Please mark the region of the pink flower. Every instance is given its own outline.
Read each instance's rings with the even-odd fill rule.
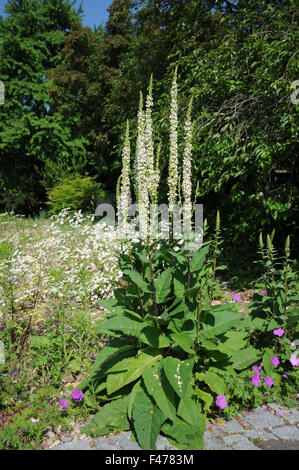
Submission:
[[[261,380],[258,374],[256,375],[252,375],[251,378],[251,382],[254,386],[258,387],[261,381]]]
[[[61,408],[64,409],[68,406],[68,404],[66,400],[60,400],[59,405],[60,403]]]
[[[253,368],[252,368],[254,372],[256,372],[258,375],[259,373],[262,368],[262,366],[253,366]]]
[[[291,342],[290,345],[292,348],[295,348],[296,346],[295,342]]]
[[[224,396],[219,396],[218,394],[216,401],[216,405],[222,409],[223,409],[228,405],[227,402],[226,397]]]
[[[270,376],[269,377],[265,377],[264,380],[266,386],[270,387],[275,384],[274,383],[274,382]]]
[[[76,401],[82,401],[82,400],[84,396],[83,392],[76,388],[76,389],[72,391],[72,398]]]
[[[240,302],[241,299],[240,298],[238,295],[239,294],[232,294],[232,297],[234,301],[239,302]]]
[[[280,328],[279,329],[275,329],[273,330],[273,334],[280,337],[284,335],[284,330]]]
[[[276,356],[272,357],[271,356],[271,360],[272,366],[273,364],[275,368],[276,367],[278,366],[280,362]]]
[[[0,330],[4,329],[4,326],[2,325],[0,325]]]
[[[262,290],[260,293],[260,294],[265,295],[267,295],[267,290]]]
[[[105,342],[101,341],[99,344],[100,347],[104,347],[105,346]]]
[[[292,366],[299,366],[299,357],[296,357],[296,353],[293,353],[290,358],[290,363],[291,361]]]

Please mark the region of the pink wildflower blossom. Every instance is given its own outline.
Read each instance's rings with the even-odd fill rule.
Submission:
[[[251,378],[251,382],[254,386],[258,387],[261,381],[261,380],[258,374],[256,375],[252,375]]]
[[[271,358],[271,362],[274,367],[277,367],[278,366],[280,362],[276,356],[272,357]]]
[[[274,382],[270,376],[269,377],[265,377],[264,380],[266,386],[270,387],[275,384],[274,383]]]
[[[222,409],[223,409],[228,405],[227,402],[226,397],[224,396],[219,396],[218,394],[216,401],[216,405],[218,406]]]
[[[273,330],[273,334],[280,337],[284,335],[284,330],[280,328],[276,329]]]

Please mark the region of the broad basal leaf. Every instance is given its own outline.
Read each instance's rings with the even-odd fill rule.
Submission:
[[[202,422],[197,426],[193,426],[178,417],[177,417],[175,421],[171,424],[167,422],[162,427],[162,432],[169,438],[173,439],[176,444],[178,448],[182,449],[191,450],[201,450],[204,448],[203,435],[201,427],[202,426]]]
[[[143,350],[136,356],[127,360],[122,361],[114,366],[109,372],[107,379],[107,390],[108,394],[112,394],[117,390],[134,381],[140,377],[146,367],[149,367],[162,358],[159,349],[147,348]]]
[[[165,374],[169,382],[179,397],[183,397],[186,392],[189,383],[191,379],[194,361],[190,359],[183,361],[173,357],[168,356],[163,360]]]
[[[154,403],[142,387],[136,392],[133,408],[133,415],[134,427],[137,437],[138,442],[142,449],[154,450],[155,448],[157,438],[160,432],[161,426],[167,417],[162,412]]]
[[[153,399],[164,414],[164,415],[174,421],[176,414],[176,397],[175,393],[173,389],[170,385],[167,379],[163,370],[163,366],[161,361],[160,361],[150,368],[146,368],[143,373],[143,378],[146,389],[148,393]]]
[[[133,408],[136,395],[139,390],[140,390],[141,386],[141,380],[139,380],[133,387],[129,396],[128,407],[128,417],[130,421],[132,418]]]
[[[122,341],[117,339],[113,341],[108,344],[101,350],[96,359],[92,371],[91,378],[99,378],[103,376],[105,371],[107,367],[111,367],[118,361],[129,355],[133,355],[134,353],[132,344],[131,346]]]
[[[127,411],[129,398],[130,397],[126,396],[105,405],[92,419],[90,423],[80,430],[93,437],[106,435],[114,431],[124,431],[130,429],[130,424],[127,417]]]
[[[201,406],[192,395],[192,388],[189,383],[189,388],[191,389],[191,393],[187,393],[180,401],[178,408],[177,415],[192,426],[200,431],[204,431],[206,427],[205,418],[202,413]]]

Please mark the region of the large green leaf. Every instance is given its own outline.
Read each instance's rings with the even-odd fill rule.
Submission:
[[[151,291],[148,285],[143,279],[142,277],[138,272],[134,271],[129,271],[129,270],[124,272],[124,275],[128,276],[133,283],[144,293],[148,293],[151,292]]]
[[[222,378],[218,376],[215,372],[210,372],[210,371],[203,375],[203,379],[202,380],[208,385],[211,390],[212,391],[218,395],[224,395],[226,392],[226,387],[224,382]]]
[[[93,437],[105,435],[110,433],[113,431],[124,431],[130,429],[130,424],[127,415],[127,411],[129,398],[130,397],[126,396],[105,405],[92,419],[90,423],[80,430]]]
[[[164,370],[167,378],[169,382],[179,397],[183,397],[186,392],[189,383],[191,379],[194,361],[190,359],[183,361],[173,357],[168,356],[163,360]]]
[[[143,373],[143,378],[146,389],[148,393],[154,400],[165,416],[174,421],[176,414],[176,397],[175,393],[173,389],[170,385],[167,379],[163,370],[162,362],[160,361],[150,368],[146,368]]]
[[[141,380],[138,380],[133,387],[129,396],[128,407],[128,416],[129,420],[132,420],[132,416],[134,403],[137,392],[140,390],[141,386]]]
[[[139,337],[140,332],[144,325],[142,321],[138,321],[137,319],[133,319],[123,315],[117,315],[112,317],[111,317],[106,321],[98,327],[98,332],[100,333],[121,332],[126,335],[134,336]]]
[[[231,356],[230,360],[232,361],[232,364],[235,369],[240,370],[246,369],[248,367],[259,359],[259,352],[255,349],[253,347],[249,347],[243,350],[242,350]]]
[[[209,250],[209,246],[206,246],[202,248],[197,252],[193,254],[190,264],[190,270],[191,272],[195,272],[200,271],[204,263],[206,256],[207,255]]]
[[[184,299],[185,294],[186,276],[183,275],[181,271],[174,273],[174,293],[176,298],[179,298]]]
[[[167,347],[171,344],[169,339],[163,332],[155,326],[146,326],[142,331],[140,337],[140,341],[141,341],[153,347],[158,348],[163,348]]]
[[[245,347],[247,342],[246,339],[248,335],[248,333],[243,331],[236,331],[233,330],[226,332],[225,336],[228,338],[225,342],[219,344],[219,351],[229,355],[231,355],[235,353],[239,350]]]
[[[119,303],[117,299],[102,299],[98,301],[102,306],[106,308],[109,312],[114,313],[123,313],[123,308]]]
[[[156,296],[156,300],[158,304],[163,303],[170,292],[171,285],[172,279],[172,268],[167,268],[159,277],[155,282]]]
[[[214,336],[219,335],[225,332],[229,329],[237,326],[239,321],[242,319],[242,315],[236,312],[228,310],[225,311],[221,309],[213,309],[215,310],[210,310],[204,314],[201,324],[200,337],[202,339],[208,339]]]
[[[109,372],[107,379],[107,391],[109,395],[113,393],[117,390],[134,381],[138,379],[142,374],[145,368],[152,366],[156,362],[162,358],[159,350],[152,348],[146,348],[140,352],[137,356],[133,358],[125,359],[119,363],[114,366]]]
[[[136,392],[133,408],[133,415],[134,427],[138,442],[142,449],[154,450],[155,448],[157,438],[160,432],[161,426],[165,421],[166,417],[160,409],[153,402],[149,396],[142,387]]]
[[[269,375],[273,372],[275,368],[271,362],[271,357],[273,357],[276,355],[273,349],[267,349],[264,354],[262,360],[262,364],[264,368],[266,374]]]
[[[129,355],[132,356],[134,353],[134,346],[128,344],[121,340],[116,340],[112,341],[103,348],[98,355],[93,366],[91,378],[98,378],[103,377],[105,372],[107,368],[111,367],[118,361]]]
[[[201,411],[201,405],[197,402],[193,396],[192,386],[189,384],[187,392],[185,396],[181,398],[178,408],[177,415],[192,426],[199,429],[200,431],[204,431],[206,427],[205,418]]]
[[[194,350],[192,348],[194,342],[194,338],[191,336],[187,334],[183,333],[177,333],[171,335],[172,340],[185,351],[190,354],[194,354]]]
[[[162,431],[167,437],[172,439],[174,444],[180,449],[193,450],[203,450],[204,446],[203,436],[202,429],[202,420],[199,425],[193,426],[176,416],[175,422],[171,423],[166,422],[162,427]]]
[[[199,398],[205,403],[204,408],[205,411],[209,411],[210,408],[213,402],[213,396],[210,394],[202,390],[198,389],[197,388],[196,393],[197,397]]]

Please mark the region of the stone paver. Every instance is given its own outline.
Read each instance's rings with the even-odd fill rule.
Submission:
[[[230,446],[234,450],[242,450],[240,449],[247,450],[258,450],[258,448],[245,436],[241,434],[235,434],[235,435],[223,437],[223,441],[224,441],[226,445]]]
[[[254,430],[250,430],[244,431],[243,435],[249,438],[254,439],[260,439],[264,441],[269,440],[277,440],[278,438],[274,435],[271,433],[264,430],[256,429],[252,429]]]
[[[259,407],[251,414],[243,417],[244,422],[250,425],[251,427],[261,429],[265,429],[270,428],[284,424],[282,418],[276,416],[270,412],[263,409],[263,408]]]
[[[268,441],[264,441],[259,444],[260,448],[263,450],[299,450],[299,442],[297,441],[288,441],[282,440],[284,441],[274,440],[270,440]]]
[[[156,445],[156,449],[159,450],[178,450],[176,447],[170,444],[166,437],[160,435],[157,440]]]
[[[220,439],[214,438],[213,438],[206,440],[204,443],[204,449],[207,450],[228,450],[228,448]]]
[[[232,450],[261,450],[259,447],[255,446],[252,442],[248,440],[247,442],[243,442],[241,441],[235,444],[232,448]]]
[[[232,419],[216,424],[207,423],[207,429],[204,433],[204,450],[299,450],[299,410],[295,408],[282,407],[274,403],[263,407],[259,407],[249,413],[238,415],[238,419]],[[53,450],[140,450],[138,443],[131,440],[131,432],[127,431],[114,435],[104,436],[93,440],[85,438],[81,440],[69,442],[71,437],[67,436],[61,438],[62,443],[50,449]],[[156,450],[178,450],[163,436],[159,436],[156,445]]]
[[[278,414],[290,424],[293,425],[299,423],[299,410],[295,408],[291,408],[289,409],[282,407],[279,405],[275,403],[267,405],[268,407],[269,408]]]
[[[234,420],[228,420],[225,425],[222,425],[218,426],[219,430],[223,431],[226,433],[233,433],[240,432],[244,431],[244,428],[240,425],[238,421]]]
[[[94,441],[94,444],[97,450],[141,450],[141,449],[137,442],[131,441],[131,432],[127,431],[129,432],[125,432],[112,436],[106,436],[99,438]],[[156,443],[156,450],[178,450],[177,448],[170,444],[166,437],[162,436],[159,436]]]
[[[299,440],[299,430],[297,427],[293,426],[282,426],[284,427],[274,428],[272,429],[272,433],[278,437],[278,438],[288,440]]]
[[[92,450],[91,446],[89,441],[81,440],[79,441],[67,442],[65,443],[51,448],[50,450]]]

